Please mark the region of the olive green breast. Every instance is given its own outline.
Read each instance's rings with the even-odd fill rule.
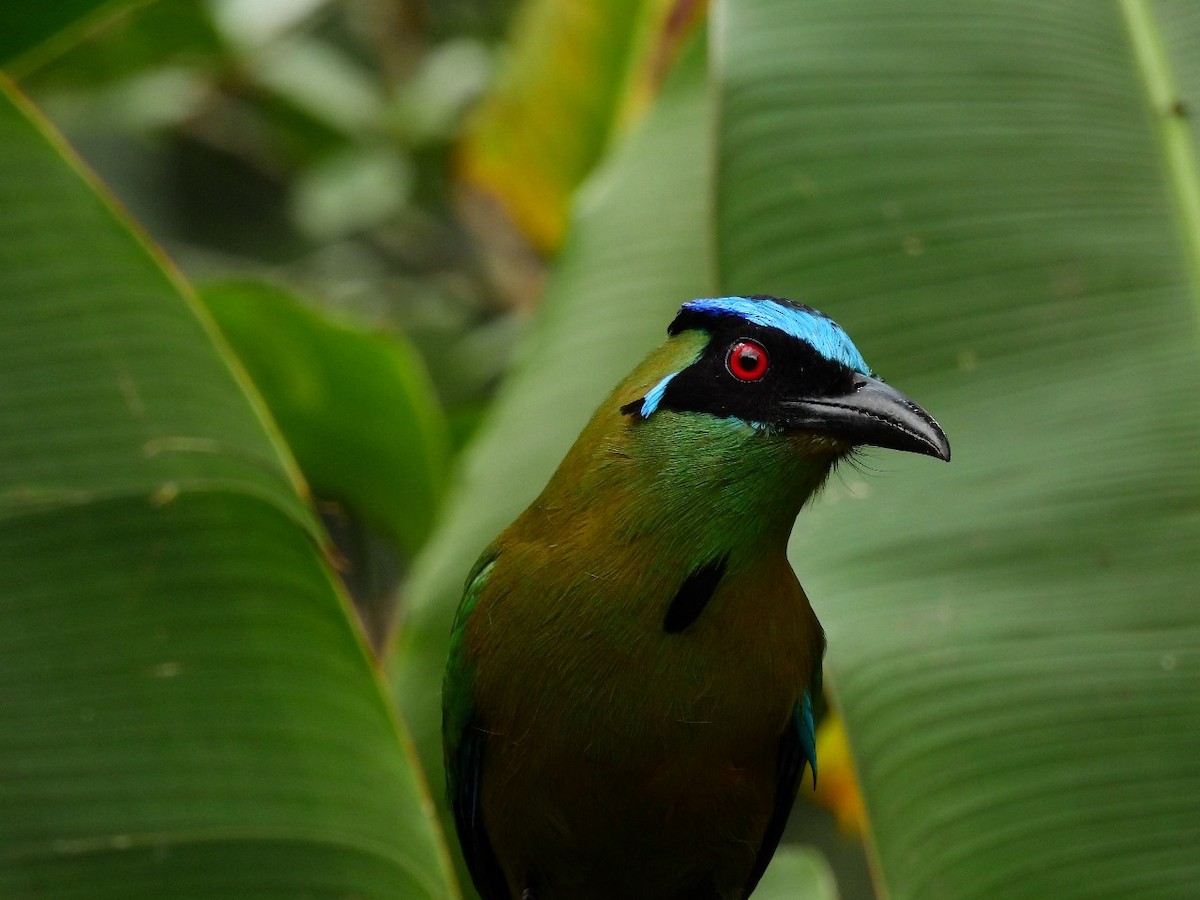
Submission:
[[[668,897],[667,885],[687,884],[691,876],[715,878],[733,890],[744,885],[773,806],[778,743],[821,652],[820,628],[782,553],[734,552],[719,586],[694,622],[677,635],[664,632],[662,617],[688,569],[686,559],[644,558],[636,545],[615,549],[600,559],[580,557],[587,542],[551,545],[513,540],[500,543],[500,553],[464,634],[464,650],[474,669],[473,704],[478,723],[488,731],[482,788],[483,816],[497,854],[519,883],[530,869],[575,898],[617,859],[624,862],[595,896]],[[540,573],[536,591],[528,590],[530,572]]]

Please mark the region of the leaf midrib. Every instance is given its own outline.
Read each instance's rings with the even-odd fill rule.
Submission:
[[[1196,311],[1200,315],[1200,164],[1193,149],[1190,118],[1181,98],[1167,50],[1161,38],[1162,27],[1149,0],[1120,0],[1120,7],[1128,33],[1138,74],[1145,90],[1159,141],[1173,202],[1176,210]]]

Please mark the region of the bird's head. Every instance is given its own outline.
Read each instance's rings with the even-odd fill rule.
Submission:
[[[663,353],[652,355],[646,365],[668,369],[642,395],[620,408],[637,425],[671,413],[740,423],[766,435],[790,441],[811,456],[828,456],[830,463],[863,445],[907,451],[950,460],[950,446],[938,422],[916,403],[875,376],[845,331],[833,320],[807,305],[776,297],[752,296],[699,299],[684,304],[667,331],[671,337]]]
[[[528,514],[523,527],[543,529],[559,543],[577,539],[585,547],[599,540],[586,529],[593,526],[631,542],[657,534],[656,553],[672,542],[689,554],[695,547],[728,549],[732,534],[753,543],[770,534],[784,542],[799,509],[815,494],[839,461],[865,445],[903,450],[949,460],[950,448],[941,427],[921,407],[874,376],[850,338],[833,320],[808,306],[780,298],[755,296],[692,300],[684,304],[669,327],[667,341],[651,352],[603,403]]]

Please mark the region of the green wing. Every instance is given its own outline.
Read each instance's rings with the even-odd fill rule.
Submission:
[[[476,564],[470,576],[453,625],[450,650],[443,687],[443,742],[448,798],[454,817],[457,833],[472,880],[483,900],[511,900],[507,883],[484,826],[480,813],[480,796],[486,750],[487,731],[478,720],[472,699],[472,672],[463,647],[465,625],[483,591],[498,554],[494,549],[488,549]]]

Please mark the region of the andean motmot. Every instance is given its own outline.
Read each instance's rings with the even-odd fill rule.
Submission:
[[[776,849],[807,765],[816,779],[813,704],[820,698],[824,633],[785,555],[793,520],[838,465],[865,444],[950,459],[949,443],[936,421],[917,404],[876,377],[841,326],[811,307],[781,298],[747,295],[684,302],[661,344],[602,403],[538,498],[483,553],[470,574],[455,622],[444,685],[443,732],[450,801],[471,877],[484,900],[733,900],[750,896]]]

